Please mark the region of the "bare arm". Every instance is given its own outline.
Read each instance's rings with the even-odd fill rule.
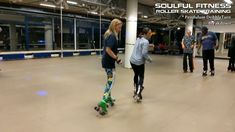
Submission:
[[[149,47],[152,48],[153,47],[154,49],[155,45],[153,44],[149,44]]]
[[[191,46],[192,50],[196,44],[196,43],[197,42],[193,41]]]
[[[106,49],[105,49],[108,55],[114,59],[117,60],[118,58],[118,56],[114,54],[114,52],[110,49],[112,48],[106,47]]]
[[[185,48],[184,43],[184,39],[182,39],[181,46],[183,50]]]
[[[219,47],[219,43],[217,38],[215,47],[216,51]]]

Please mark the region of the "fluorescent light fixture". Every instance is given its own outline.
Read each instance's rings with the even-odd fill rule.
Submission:
[[[180,30],[182,28],[178,27],[177,30]]]
[[[86,6],[84,3],[82,5],[83,7]]]
[[[99,14],[97,12],[93,11],[89,12],[90,13],[95,15]]]
[[[77,5],[78,3],[74,1],[70,1],[68,0],[67,3],[73,5]]]
[[[230,0],[223,0],[227,3],[230,4],[234,3]]]
[[[148,18],[148,16],[144,15],[143,18]]]
[[[51,8],[55,8],[57,6],[50,4],[40,3],[40,6],[51,7]]]

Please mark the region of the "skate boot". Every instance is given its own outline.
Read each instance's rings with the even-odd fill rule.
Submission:
[[[115,105],[114,101],[115,103],[115,99],[113,97],[109,96],[108,97],[106,103],[107,101],[107,105],[108,103],[111,107]]]
[[[134,99],[137,103],[141,102],[140,96],[136,95],[135,94]]]
[[[108,111],[107,110],[108,106],[105,100],[101,100],[98,104],[94,109],[98,112],[99,112],[100,115],[104,115],[107,114]]]
[[[142,94],[141,94],[144,88],[143,86],[138,86],[138,87],[134,96],[134,100],[137,102],[141,102],[142,98]]]
[[[142,94],[142,92],[144,88],[142,85],[140,88],[140,90],[139,94],[138,94],[141,100],[143,99]]]
[[[228,65],[227,71],[232,71],[232,68],[229,66]]]
[[[138,89],[137,85],[134,90],[134,93],[133,98],[135,101],[139,100],[139,98],[137,94]]]
[[[138,85],[134,83],[134,87],[133,92],[134,93],[133,98],[135,98],[135,95],[136,97],[138,86],[137,88]]]
[[[136,84],[134,84],[133,94],[134,92],[133,99],[135,97],[137,90],[138,89]]]
[[[211,76],[214,76],[215,75],[215,71],[211,71]]]
[[[207,76],[207,71],[203,71],[202,76]]]

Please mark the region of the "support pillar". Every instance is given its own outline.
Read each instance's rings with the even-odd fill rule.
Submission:
[[[52,25],[45,25],[45,44],[46,50],[53,50],[53,41],[52,34],[53,36],[52,31]]]
[[[131,68],[130,62],[130,58],[134,48],[135,40],[136,42],[137,30],[137,26],[138,10],[138,1],[136,0],[127,0],[127,12],[126,29],[126,37],[125,54],[125,60],[124,64],[125,68]]]
[[[10,49],[11,51],[15,51],[17,48],[17,40],[16,29],[16,25],[14,24],[10,24]]]

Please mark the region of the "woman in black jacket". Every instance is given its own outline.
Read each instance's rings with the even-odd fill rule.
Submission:
[[[229,45],[228,57],[230,57],[229,62],[229,64],[227,70],[230,71],[235,71],[235,64],[234,66],[235,60],[235,36],[233,36],[232,39],[230,46]]]

